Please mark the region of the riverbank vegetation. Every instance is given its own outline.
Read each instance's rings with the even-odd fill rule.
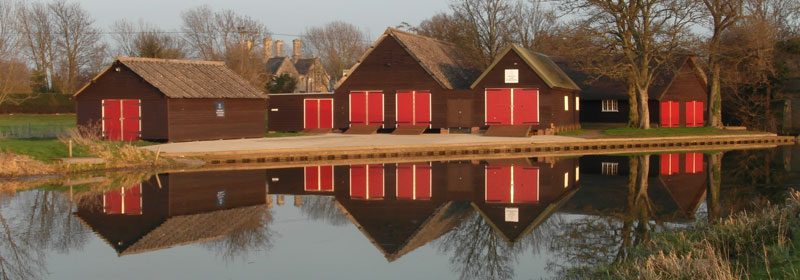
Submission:
[[[626,259],[604,266],[573,268],[562,278],[573,279],[764,279],[800,279],[800,213],[800,192],[794,190],[783,205],[765,203],[751,212],[742,212],[711,223],[700,222],[686,229],[667,230],[652,233],[652,238],[648,241],[632,247]]]

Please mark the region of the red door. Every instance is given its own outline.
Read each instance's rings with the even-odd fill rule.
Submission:
[[[431,119],[431,95],[429,91],[402,91],[396,93],[396,105],[397,125],[430,125]]]
[[[688,153],[684,156],[686,157],[685,162],[685,173],[690,174],[703,173],[703,153]]]
[[[485,169],[485,201],[493,203],[511,203],[511,181],[512,183],[511,172],[512,168],[509,166],[487,166]]]
[[[103,212],[106,214],[117,214],[140,215],[142,214],[141,183],[127,188],[120,188],[115,190],[105,191],[103,197]]]
[[[538,89],[513,89],[513,124],[518,125],[535,125],[539,123],[538,100]]]
[[[122,214],[122,197],[123,187],[115,190],[105,191],[103,197],[103,209],[105,214]]]
[[[661,123],[661,127],[680,127],[680,109],[679,102],[669,101],[662,101],[661,104],[661,117],[660,119]]]
[[[431,198],[431,165],[426,163],[427,164],[398,164],[397,167],[396,195],[398,199],[426,200]]]
[[[485,202],[490,203],[534,203],[539,201],[539,171],[537,167],[531,166],[486,166]]]
[[[362,125],[383,125],[384,118],[383,101],[383,92],[351,92],[350,97],[350,122],[351,126]]]
[[[384,178],[383,165],[352,165],[350,168],[350,194],[351,198],[362,199],[382,199],[384,196]]]
[[[304,183],[305,187],[305,191],[334,191],[333,182],[333,166],[309,166],[305,168],[305,178]]]
[[[679,173],[679,154],[661,154],[660,157],[660,175],[671,175]]]
[[[537,167],[529,166],[515,166],[513,170],[513,179],[514,183],[513,187],[514,195],[512,199],[512,203],[520,203],[539,202],[539,170]]]
[[[140,100],[102,100],[102,123],[103,135],[107,140],[116,141],[136,141],[141,135],[141,104]]]
[[[330,99],[304,99],[304,129],[325,128],[333,128],[333,119],[332,115],[333,109],[333,101]]]
[[[511,125],[511,103],[512,99],[511,94],[511,89],[486,89],[485,98],[485,113],[486,118],[485,123],[488,125]]]
[[[686,117],[686,127],[700,127],[704,125],[703,101],[690,101],[686,103],[685,107]]]

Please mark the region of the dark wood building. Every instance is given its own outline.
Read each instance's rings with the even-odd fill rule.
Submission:
[[[704,126],[707,114],[708,96],[706,76],[694,57],[688,56],[680,59],[658,73],[649,91],[649,98],[650,124],[662,127],[689,127]],[[578,82],[584,90],[581,94],[581,120],[585,122],[614,123],[627,123],[629,115],[628,89],[626,83],[603,77],[595,80],[583,73],[568,66],[564,66],[569,74]]]
[[[474,124],[466,117],[463,123],[454,122],[458,119],[450,117],[447,112],[460,112],[463,116],[471,116],[471,106],[468,102],[473,98],[468,91],[470,84],[480,73],[480,69],[469,60],[455,45],[434,39],[389,28],[370,48],[339,82],[335,85],[334,106],[334,127],[345,130],[351,127],[359,127],[368,133],[379,128],[392,129],[405,126],[412,126],[420,129],[431,128],[444,128],[456,126],[470,127]],[[468,101],[450,103],[451,98]]]
[[[293,132],[306,131],[327,132],[334,128],[334,95],[331,91],[326,93],[283,93],[269,94],[269,102],[267,115],[268,131],[289,131]]]
[[[525,127],[543,133],[549,133],[580,128],[579,112],[579,101],[580,87],[546,55],[528,50],[516,45],[511,45],[498,55],[494,61],[471,86],[473,92],[473,124],[490,127],[489,136],[493,127],[512,126]]]
[[[107,68],[74,94],[78,125],[86,126],[95,125],[100,126],[104,137],[109,140],[133,141],[139,139],[177,142],[182,141],[260,137],[264,135],[265,100],[266,96],[220,62],[119,57]]]

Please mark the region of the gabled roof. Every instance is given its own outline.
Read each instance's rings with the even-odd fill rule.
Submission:
[[[241,77],[225,66],[224,62],[144,58],[122,57],[117,57],[115,61],[107,68],[74,94],[73,97],[78,95],[91,85],[96,80],[107,72],[121,65],[126,67],[169,98],[252,98],[265,99],[266,95],[251,85]]]
[[[320,61],[320,59],[318,58],[309,58],[305,59],[298,59],[295,63],[294,65],[297,71],[300,75],[306,75],[311,68],[314,64]]]
[[[480,68],[470,61],[456,45],[435,39],[402,31],[392,28],[387,28],[386,32],[365,52],[356,64],[352,66],[348,72],[335,86],[336,89],[347,79],[384,39],[391,37],[395,39],[420,65],[427,72],[444,88],[449,89],[467,89],[476,76],[480,73]]]
[[[512,50],[522,58],[530,68],[534,70],[539,77],[551,88],[559,88],[580,91],[581,89],[573,80],[546,55],[540,53],[525,49],[515,44],[512,44],[499,54],[495,59],[472,84],[469,88],[475,88],[480,81]]]
[[[651,86],[649,94],[651,99],[661,100],[664,95],[685,66],[688,66],[700,80],[704,88],[707,87],[707,78],[705,73],[698,64],[694,56],[684,56],[675,60],[673,64],[666,69],[657,74]]]
[[[267,73],[276,73],[284,67],[289,68],[286,70],[292,70],[297,71],[294,65],[289,58],[284,56],[285,57],[273,57],[268,59],[266,63],[266,69],[265,69]]]

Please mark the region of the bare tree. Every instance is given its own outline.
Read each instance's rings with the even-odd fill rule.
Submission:
[[[541,1],[529,0],[527,2],[519,1],[514,5],[512,21],[513,25],[512,30],[516,31],[515,41],[525,48],[530,49],[536,49],[540,42],[550,36],[548,36],[557,26],[557,18],[555,10],[543,5]]]
[[[56,57],[56,49],[54,45],[54,38],[55,26],[53,18],[46,4],[39,2],[33,3],[22,3],[17,7],[18,27],[23,37],[23,43],[27,52],[28,59],[33,63],[35,75],[42,80],[42,84],[37,86],[47,89],[53,88],[53,78],[55,75],[54,60]]]
[[[686,45],[689,38],[687,28],[695,20],[696,12],[696,6],[694,2],[689,0],[651,0],[629,1],[603,0],[564,0],[566,10],[574,11],[584,11],[586,15],[586,25],[596,32],[608,49],[619,53],[623,59],[624,65],[627,69],[624,73],[635,89],[639,122],[638,127],[644,129],[650,128],[650,116],[648,107],[649,89],[653,83],[658,70]]]
[[[333,21],[322,26],[318,26],[307,28],[302,37],[307,47],[307,53],[320,58],[326,70],[333,80],[337,80],[341,78],[344,70],[348,69],[353,66],[368,47],[366,34],[354,25],[341,21]]]
[[[451,43],[460,49],[464,55],[476,65],[482,65],[484,58],[483,52],[475,43],[475,38],[478,36],[474,34],[467,28],[465,23],[455,16],[447,13],[439,13],[429,18],[424,20],[417,26],[413,26],[404,21],[398,28],[407,30],[414,33]]]
[[[267,27],[262,23],[248,16],[238,15],[229,9],[218,12],[213,11],[209,6],[200,6],[182,12],[181,17],[183,22],[181,28],[184,33],[184,40],[190,45],[190,55],[205,60],[225,60],[225,56],[229,49],[243,51],[246,39],[254,42],[254,46],[258,46],[261,38],[269,37],[270,33]]]
[[[78,88],[83,82],[78,78],[85,74],[87,63],[92,56],[95,56],[96,47],[101,41],[101,36],[99,30],[93,27],[94,20],[88,12],[81,7],[79,3],[68,3],[63,0],[58,0],[47,5],[52,15],[56,40],[55,40],[58,52],[58,58],[55,60],[58,64],[56,75],[61,92],[70,94]]]
[[[125,56],[131,56],[172,59],[182,59],[187,56],[181,38],[169,34],[157,27],[146,23],[140,20],[138,25],[123,19],[112,24],[111,29],[113,34],[113,38],[117,46],[116,53]]]
[[[708,42],[709,89],[708,116],[708,125],[720,128],[722,127],[721,113],[722,103],[720,75],[722,55],[722,48],[721,43],[723,32],[732,26],[744,16],[742,8],[746,0],[702,0],[705,10],[706,18],[712,34]]]
[[[17,102],[21,98],[13,98],[10,94],[17,93],[25,93],[30,91],[30,87],[28,82],[30,74],[27,67],[21,60],[21,54],[19,50],[22,44],[22,39],[17,28],[14,4],[6,0],[0,0],[0,104],[7,102]]]
[[[500,51],[513,41],[512,32],[509,30],[514,18],[514,2],[507,0],[454,0],[450,5],[454,15],[459,21],[463,22],[468,33],[475,35],[474,40],[474,45],[480,49],[482,54],[482,65],[488,65]]]

